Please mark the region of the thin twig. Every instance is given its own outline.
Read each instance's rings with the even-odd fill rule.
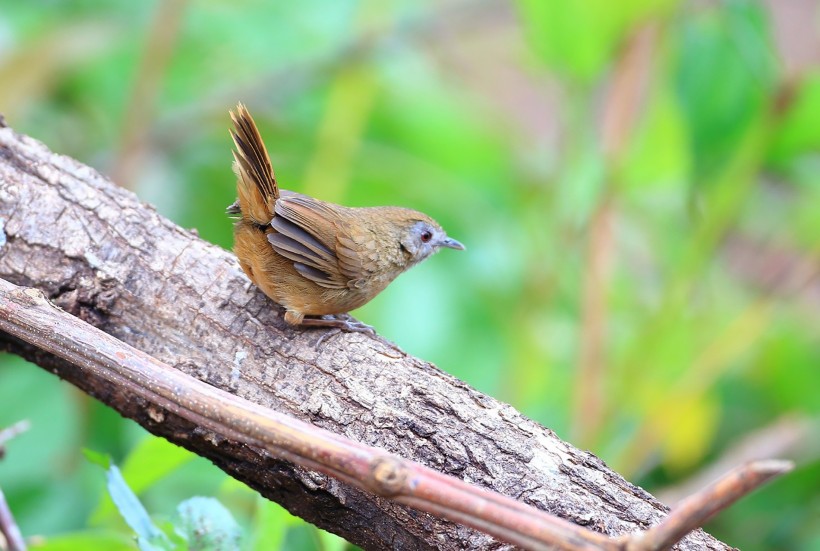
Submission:
[[[7,551],[26,551],[26,546],[20,530],[15,520],[6,500],[1,488],[0,490],[0,534],[5,540],[5,548],[2,544],[2,540],[0,540],[0,548],[7,549]],[[5,444],[12,439],[30,429],[30,421],[23,419],[6,428],[0,430],[0,460],[5,456]]]
[[[5,538],[8,551],[26,551],[26,545],[21,532],[6,501],[5,496],[0,488],[0,533]]]
[[[132,188],[147,146],[149,132],[155,116],[155,106],[160,93],[164,74],[173,52],[173,46],[181,25],[183,15],[187,4],[187,0],[169,0],[157,4],[157,10],[149,35],[146,40],[146,46],[141,63],[135,76],[128,108],[126,111],[120,148],[112,170],[113,180],[123,186]]]
[[[714,483],[682,501],[663,522],[643,533],[629,538],[626,547],[626,551],[655,551],[669,548],[686,534],[704,523],[717,513],[725,509],[739,499],[773,478],[792,470],[794,466],[792,462],[780,460],[762,460],[749,463],[733,470]]]
[[[21,434],[29,430],[30,426],[30,423],[26,418],[17,422],[12,425],[0,430],[0,458],[1,460],[5,452],[5,447],[6,443]]]
[[[820,451],[813,443],[812,435],[817,434],[820,426],[816,421],[808,417],[795,414],[787,414],[767,425],[748,433],[736,441],[730,443],[720,456],[678,484],[660,489],[655,495],[661,501],[670,505],[679,502],[688,495],[692,494],[735,466],[770,457],[793,458],[800,455],[803,461],[816,461],[820,456]]]
[[[575,438],[580,446],[593,447],[603,419],[607,371],[606,351],[609,283],[611,274],[614,239],[613,225],[614,211],[614,201],[608,190],[591,217],[585,254],[585,267],[582,285],[582,304],[578,367],[575,377],[575,393],[573,417]]]
[[[581,445],[592,445],[605,415],[606,361],[606,331],[608,314],[607,297],[612,268],[612,260],[615,238],[613,221],[616,205],[615,196],[617,175],[621,159],[640,118],[651,71],[656,31],[654,24],[649,23],[634,29],[616,63],[601,117],[600,139],[602,151],[608,165],[609,179],[590,222],[586,252],[586,266],[583,283],[582,325],[580,335],[578,368],[575,378],[574,432]]]

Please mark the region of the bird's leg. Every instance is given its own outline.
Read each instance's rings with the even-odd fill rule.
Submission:
[[[245,282],[244,289],[244,290],[246,294],[250,293],[254,287],[256,287],[255,283],[253,281],[249,280]]]
[[[339,316],[324,316],[320,318],[303,318],[301,325],[325,327],[330,327],[331,329],[320,336],[314,347],[320,348],[324,341],[328,338],[341,332],[355,332],[366,333],[372,336],[376,334],[373,327],[352,319],[349,315],[343,314]]]
[[[302,319],[300,325],[307,326],[315,326],[336,328],[348,332],[356,332],[367,333],[374,337],[376,333],[373,327],[353,319],[347,314],[343,314],[332,316],[325,316],[317,318],[308,318],[306,317]]]
[[[375,336],[375,330],[370,326],[355,320],[348,314],[331,315],[314,318],[305,317],[303,313],[292,310],[287,310],[284,317],[285,321],[290,324],[294,325],[331,328],[331,330],[323,334],[316,343],[317,348],[330,336],[343,331],[348,332],[360,332]]]
[[[345,313],[343,314],[337,314],[333,316],[336,320],[342,321],[347,324],[347,330],[351,332],[361,332],[369,334],[371,336],[377,336],[374,327],[354,319],[350,314]]]

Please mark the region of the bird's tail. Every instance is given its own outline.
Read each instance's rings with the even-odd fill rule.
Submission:
[[[240,102],[234,111],[229,112],[235,128],[230,131],[235,145],[233,169],[237,176],[237,202],[228,208],[229,213],[238,214],[256,224],[263,225],[269,224],[273,217],[275,203],[279,196],[279,191],[267,151],[254,121],[247,108]]]

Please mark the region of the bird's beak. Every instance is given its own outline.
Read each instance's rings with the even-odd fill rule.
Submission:
[[[453,249],[458,250],[465,250],[465,246],[457,240],[447,237],[439,242],[439,246]]]

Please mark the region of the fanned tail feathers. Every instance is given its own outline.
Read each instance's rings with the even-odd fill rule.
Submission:
[[[253,119],[245,106],[240,102],[236,109],[230,113],[235,128],[230,131],[235,145],[233,169],[237,176],[237,202],[228,207],[228,214],[239,214],[257,224],[268,225],[273,217],[275,203],[279,197],[279,193],[268,153]]]

